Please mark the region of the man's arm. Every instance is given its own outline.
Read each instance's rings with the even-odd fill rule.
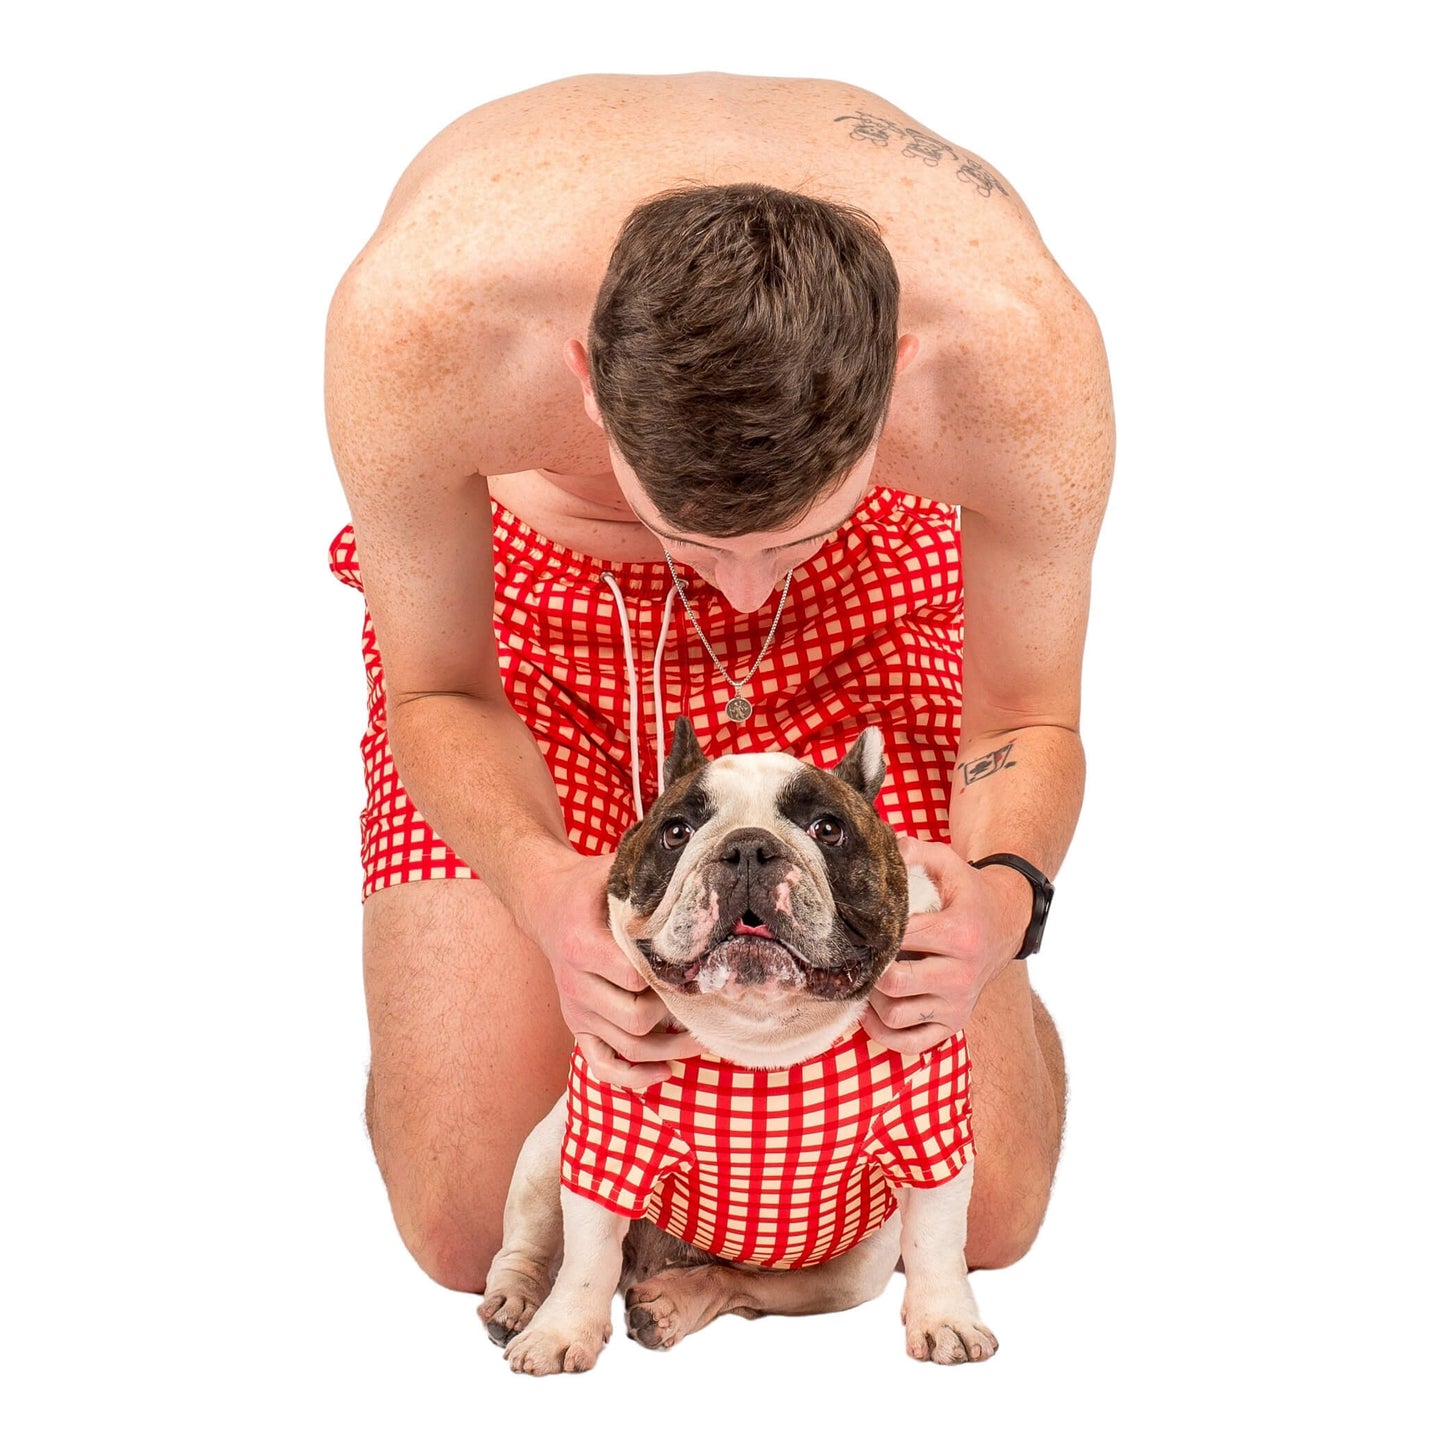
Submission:
[[[960,748],[950,816],[953,847],[968,858],[1006,850],[1028,858],[1052,878],[1061,863],[1077,822],[1083,795],[1083,755],[1079,737],[1082,662],[1088,618],[1092,559],[1110,488],[1114,459],[1114,425],[1107,362],[1095,317],[1064,277],[1046,260],[1032,310],[1016,322],[1018,341],[993,369],[993,382],[985,391],[992,417],[974,421],[973,468],[962,520],[966,586],[965,679]]]
[[[668,1068],[651,1063],[634,1076],[615,1056],[642,1060],[681,1056],[679,1042],[645,1038],[668,1015],[607,932],[604,916],[607,859],[582,857],[569,844],[553,779],[528,729],[512,710],[501,683],[494,630],[492,524],[484,471],[518,470],[526,462],[512,453],[528,428],[515,414],[519,388],[506,377],[506,343],[474,318],[490,314],[483,297],[450,295],[425,257],[388,258],[383,246],[379,257],[365,252],[338,289],[328,320],[326,402],[332,447],[352,512],[360,568],[387,681],[387,726],[398,776],[425,817],[506,906],[554,967],[564,1016],[578,1039],[604,1041],[605,1052],[586,1041],[592,1066],[611,1082],[648,1082]]]
[[[526,729],[510,708],[500,682],[493,622],[492,530],[486,480],[475,468],[489,453],[476,421],[489,414],[487,337],[455,320],[473,308],[449,307],[444,295],[420,295],[383,248],[380,255],[364,254],[338,288],[327,322],[326,415],[334,454],[352,514],[361,572],[387,679],[389,736],[398,774],[424,815],[521,920],[531,904],[520,884],[536,870],[515,865],[570,854],[554,784]]]
[[[1106,358],[1093,315],[1048,257],[1041,257],[1033,303],[970,353],[971,386],[963,430],[968,439],[963,519],[966,608],[963,715],[950,813],[951,847],[906,846],[904,856],[927,867],[939,884],[945,908],[911,923],[903,947],[944,960],[935,967],[899,965],[884,980],[874,1006],[901,1028],[919,1024],[906,1001],[922,992],[952,993],[951,1014],[930,1027],[962,1027],[981,989],[1017,953],[1032,912],[1029,882],[1009,867],[968,868],[965,861],[1003,851],[1023,856],[1053,878],[1073,835],[1083,798],[1084,758],[1080,734],[1080,687],[1093,555],[1113,473],[1114,427]]]

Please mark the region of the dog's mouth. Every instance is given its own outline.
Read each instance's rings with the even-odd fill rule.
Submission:
[[[659,984],[689,994],[708,994],[731,988],[755,989],[778,988],[796,989],[819,999],[841,1002],[851,1000],[872,987],[875,960],[872,951],[848,947],[839,962],[823,965],[815,962],[790,940],[747,911],[729,927],[715,930],[706,949],[690,959],[672,960],[658,955],[648,940],[635,941]]]
[[[733,936],[753,936],[776,941],[776,936],[766,923],[748,909],[733,926]]]

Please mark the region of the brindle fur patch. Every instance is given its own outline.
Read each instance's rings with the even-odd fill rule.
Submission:
[[[648,811],[647,815],[629,828],[622,836],[608,880],[608,893],[623,900],[632,894],[641,913],[650,914],[661,900],[685,849],[666,850],[654,843],[663,823],[681,815],[696,829],[702,826],[710,804],[699,775],[707,763],[689,719],[680,718],[675,725],[672,746],[664,767],[665,790]]]
[[[683,775],[663,793],[641,821],[629,828],[620,841],[617,854],[609,874],[608,892],[620,899],[631,897],[638,912],[648,916],[657,908],[686,849],[662,847],[659,837],[663,825],[677,818],[685,819],[695,831],[703,827],[712,806],[703,783],[704,772],[696,770]]]
[[[821,770],[809,767],[783,786],[778,799],[779,812],[805,830],[822,815],[837,817],[843,825],[844,839],[839,845],[820,845],[820,852],[839,917],[840,948],[846,943],[856,947],[859,934],[870,938],[881,961],[877,974],[895,957],[908,921],[908,878],[895,835],[864,795],[851,787],[841,792],[826,785]]]

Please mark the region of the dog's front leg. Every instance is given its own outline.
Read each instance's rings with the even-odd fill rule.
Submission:
[[[478,1313],[494,1342],[503,1346],[525,1328],[548,1293],[564,1237],[560,1198],[560,1159],[567,1103],[565,1094],[530,1134],[518,1156],[504,1209],[502,1244],[490,1266]]]
[[[951,1181],[929,1189],[901,1189],[902,1234],[901,1245],[906,1281],[902,1314],[910,1356],[946,1364],[987,1359],[997,1350],[998,1340],[982,1323],[967,1275],[965,1252],[968,1210],[973,1178],[972,1161]]]
[[[527,1328],[510,1341],[504,1353],[513,1370],[536,1375],[590,1370],[611,1334],[611,1305],[622,1271],[622,1245],[631,1220],[565,1188],[560,1192],[564,1235],[563,1260],[553,1288]]]

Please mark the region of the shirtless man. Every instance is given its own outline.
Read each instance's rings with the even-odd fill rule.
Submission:
[[[1092,557],[1112,472],[1113,430],[1106,361],[1094,316],[1051,258],[1015,189],[994,168],[872,94],[837,82],[699,75],[572,78],[485,105],[448,127],[405,171],[372,238],[342,280],[330,313],[327,354],[328,427],[355,528],[339,539],[332,566],[365,590],[374,627],[364,964],[373,1053],[366,1117],[401,1237],[428,1275],[452,1289],[480,1292],[500,1235],[503,1202],[520,1143],[561,1092],[574,1035],[599,1077],[645,1087],[697,1046],[662,1029],[666,1014],[605,931],[606,855],[653,789],[656,733],[689,714],[711,752],[779,746],[830,766],[867,721],[883,720],[893,765],[934,755],[907,726],[931,701],[907,695],[928,658],[876,653],[841,706],[829,668],[871,623],[861,603],[809,645],[806,633],[858,567],[885,566],[918,544],[942,622],[918,603],[901,648],[929,627],[957,642],[956,505],[967,571],[967,682],[930,780],[905,766],[889,821],[933,841],[904,844],[939,884],[944,910],[913,921],[903,945],[924,958],[895,964],[873,995],[865,1026],[876,1039],[914,1054],[968,1025],[978,1159],[968,1231],[970,1266],[998,1268],[1022,1257],[1040,1227],[1058,1157],[1066,1087],[1058,1036],[1017,954],[1031,924],[1035,887],[1011,866],[968,867],[989,853],[1019,854],[1052,879],[1071,839],[1083,793],[1078,697]],[[700,490],[682,510],[633,470],[604,414],[651,392],[648,378],[599,403],[588,353],[592,313],[622,224],[640,203],[678,187],[768,187],[855,208],[875,220],[900,278],[896,328],[884,339],[898,363],[883,428],[843,472],[802,478],[801,504],[754,527]],[[611,700],[609,719],[565,712],[588,689]],[[694,610],[655,615],[674,587],[664,548]],[[734,725],[723,709],[737,695],[756,710]],[[535,634],[577,612],[582,631]],[[671,255],[667,226],[644,249]],[[939,675],[960,681],[955,648]],[[609,779],[604,801],[577,796]]]

